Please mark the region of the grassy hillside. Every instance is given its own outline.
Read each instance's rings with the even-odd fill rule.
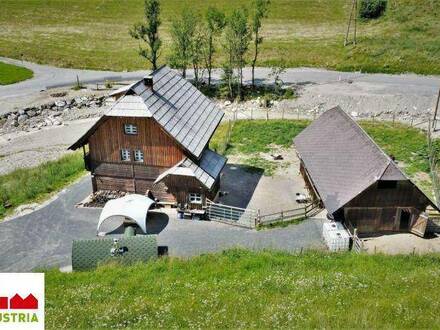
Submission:
[[[440,74],[440,2],[433,0],[389,0],[388,10],[383,18],[369,22],[360,22],[358,31],[359,43],[357,47],[342,47],[350,0],[272,0],[270,16],[264,23],[263,35],[265,40],[261,55],[260,66],[268,66],[282,62],[290,66],[310,66],[344,70],[360,70],[374,72],[413,72],[427,74]],[[68,1],[56,0],[2,0],[0,40],[0,55],[18,58],[22,55],[24,59],[66,67],[123,70],[143,69],[146,65],[137,54],[137,42],[130,38],[128,31],[132,24],[142,19],[143,0],[72,0]],[[239,2],[231,0],[162,0],[162,33],[165,43],[161,61],[165,61],[169,48],[169,33],[170,21],[186,5],[203,12],[210,4],[230,12]],[[239,3],[249,4],[252,0],[244,0]]]
[[[0,63],[0,85],[6,85],[11,84],[31,78],[32,78],[33,74],[34,73],[30,70],[26,68],[8,64],[1,62]]]
[[[43,200],[53,193],[64,187],[85,173],[82,155],[79,151],[65,156],[55,161],[50,161],[33,168],[18,169],[5,175],[0,175],[0,220],[14,210],[17,206]]]
[[[55,271],[46,272],[46,328],[51,329],[72,328],[298,328],[439,328],[440,324],[438,292],[440,285],[436,279],[440,272],[440,259],[439,255],[425,256],[398,256],[310,253],[297,256],[285,253],[267,252],[256,253],[239,250],[232,250],[219,254],[202,256],[186,261],[166,258],[149,264],[140,264],[126,268],[111,266],[102,267],[95,272],[87,272],[66,274]]]

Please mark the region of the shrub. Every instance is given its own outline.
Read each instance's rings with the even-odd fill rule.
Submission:
[[[360,5],[359,15],[361,18],[368,19],[374,19],[379,17],[383,14],[386,9],[387,4],[387,0],[361,0]]]

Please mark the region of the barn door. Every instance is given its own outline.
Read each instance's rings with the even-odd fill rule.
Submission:
[[[411,233],[421,237],[424,237],[426,230],[428,222],[428,217],[426,214],[422,213],[412,225],[410,229]]]

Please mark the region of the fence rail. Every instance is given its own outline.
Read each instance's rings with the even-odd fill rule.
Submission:
[[[314,202],[301,207],[297,208],[269,214],[259,215],[257,221],[258,225],[267,225],[272,224],[278,222],[283,222],[301,219],[306,218],[313,214],[313,213],[319,209],[319,202]]]
[[[207,214],[210,220],[218,221],[236,225],[249,228],[254,228],[256,223],[257,215],[257,210],[240,208],[212,202],[208,200],[207,205]]]

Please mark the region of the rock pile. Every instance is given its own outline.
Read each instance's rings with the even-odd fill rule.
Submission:
[[[9,132],[17,130],[26,130],[24,131],[38,130],[47,126],[57,126],[62,125],[65,120],[71,120],[83,118],[95,117],[101,113],[103,108],[106,104],[105,96],[84,96],[66,100],[60,100],[42,105],[29,107],[10,113],[0,116],[0,126],[4,132]],[[85,109],[82,111],[79,109]]]

